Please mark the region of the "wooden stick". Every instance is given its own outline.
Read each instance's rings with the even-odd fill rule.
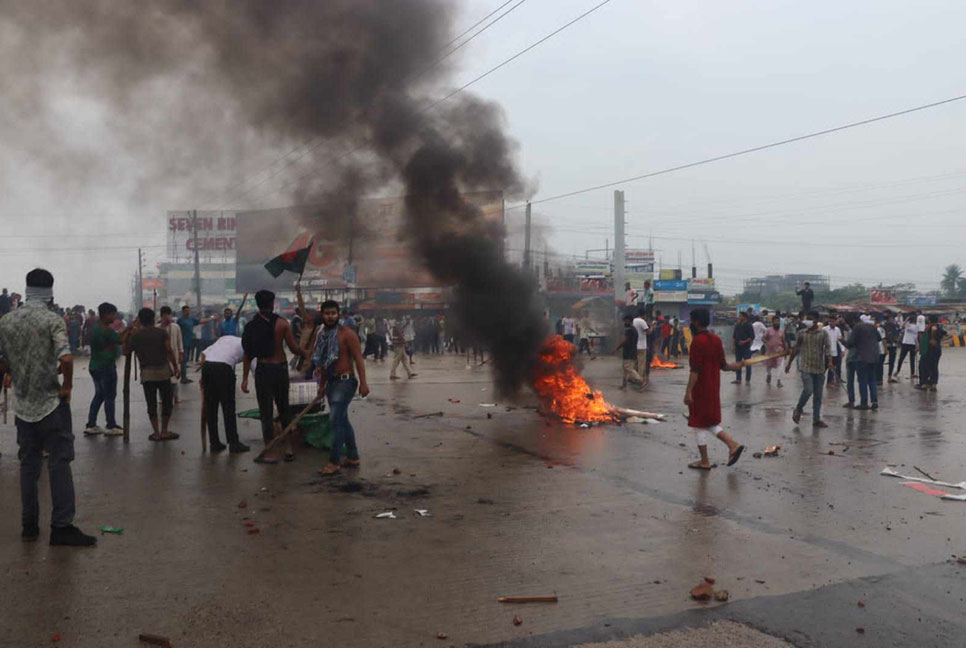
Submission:
[[[926,472],[916,466],[913,466],[914,469],[921,474],[931,480],[935,480],[935,478]]]
[[[139,636],[139,641],[145,643],[168,648],[171,648],[171,642],[167,637],[146,633],[141,633]]]
[[[288,436],[292,432],[303,417],[309,413],[312,408],[322,401],[323,396],[317,396],[314,400],[307,405],[286,427],[281,433],[268,442],[264,448],[255,459],[255,461],[262,459],[267,452],[277,445],[280,441]]]
[[[665,414],[656,413],[626,408],[616,407],[613,409],[620,415],[626,417],[637,417],[649,419],[655,419],[660,420],[666,418]]]
[[[548,596],[502,596],[497,598],[498,602],[512,604],[535,603],[557,603],[559,598],[555,595],[550,595]]]
[[[131,368],[131,354],[125,355],[123,385],[123,412],[122,416],[123,430],[123,440],[125,443],[129,442],[130,434],[130,390]]]
[[[441,411],[437,412],[436,412],[418,415],[414,416],[413,419],[418,419],[431,417],[442,416],[445,414]]]
[[[787,352],[778,352],[770,354],[761,355],[757,355],[742,361],[743,365],[745,367],[761,363],[773,359],[785,357],[790,353],[786,351]]]
[[[7,424],[8,400],[8,390],[5,386],[2,387],[3,393],[3,424],[5,425]]]

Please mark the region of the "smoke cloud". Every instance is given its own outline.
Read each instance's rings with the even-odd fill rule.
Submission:
[[[519,196],[525,186],[514,163],[515,144],[505,136],[500,108],[466,93],[428,109],[446,86],[450,63],[437,64],[453,36],[454,3],[440,0],[279,0],[273,3],[262,0],[143,0],[135,3],[112,0],[4,0],[0,2],[0,36],[17,56],[4,62],[3,79],[13,82],[10,97],[22,115],[38,114],[51,105],[51,87],[65,83],[103,105],[122,143],[149,148],[150,172],[142,174],[140,191],[150,196],[152,183],[181,183],[194,189],[213,188],[204,178],[209,174],[223,184],[226,155],[238,156],[235,173],[244,178],[245,155],[254,149],[284,151],[305,141],[300,160],[285,169],[289,195],[275,200],[327,205],[312,217],[326,220],[353,208],[362,197],[397,190],[405,194],[409,242],[440,282],[456,285],[456,315],[466,333],[490,349],[501,392],[515,393],[529,378],[529,369],[546,333],[531,279],[503,261],[501,230],[460,196],[468,192],[500,190]],[[52,169],[73,181],[90,167],[74,156],[96,159],[96,147],[67,147],[47,159]]]

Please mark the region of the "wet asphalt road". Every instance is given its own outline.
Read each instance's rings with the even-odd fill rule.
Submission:
[[[906,382],[885,386],[879,412],[847,412],[840,392],[829,390],[826,431],[789,419],[800,383],[791,376],[782,390],[764,385],[764,371],[756,368],[751,387],[723,384],[724,426],[750,449],[737,466],[700,474],[685,468],[696,452],[682,416],[685,370],[661,370],[645,393],[619,392],[619,364],[613,357],[586,362],[585,374],[615,404],[670,413],[668,423],[580,428],[544,421],[526,400],[513,404],[495,400],[486,367],[467,369],[459,358],[418,357],[419,378],[390,385],[387,366],[370,363],[373,396],[351,408],[365,463],[357,475],[324,482],[314,474],[326,457],[307,449],[293,465],[255,466],[249,456],[203,456],[198,435],[199,402],[195,385],[185,390],[172,427],[183,436],[171,444],[150,444],[140,391],[134,390],[132,443],[80,435],[92,386],[81,369],[74,398],[78,524],[89,531],[103,524],[125,527],[123,536],[104,535],[95,549],[79,550],[19,542],[19,496],[13,425],[0,427],[0,571],[5,585],[0,589],[0,646],[49,646],[55,633],[63,647],[136,646],[141,631],[167,635],[175,646],[390,646],[451,645],[568,646],[708,624],[717,619],[738,621],[797,646],[950,646],[962,641],[966,567],[949,561],[951,554],[966,554],[964,502],[944,501],[877,474],[888,464],[909,475],[914,465],[947,482],[966,480],[963,426],[966,354],[956,349],[945,352],[939,393],[918,393]],[[695,604],[687,592],[707,574],[732,595],[728,604]],[[510,607],[495,602],[499,595],[559,594],[559,604]],[[255,444],[260,436],[256,421],[241,421],[242,438]],[[776,443],[782,447],[778,458],[754,459],[750,453]],[[710,447],[715,461],[725,461],[724,445]],[[396,520],[374,520],[373,515],[395,509]],[[254,521],[260,533],[248,535],[244,517]],[[441,410],[444,416],[414,419]],[[255,406],[247,395],[239,407]]]

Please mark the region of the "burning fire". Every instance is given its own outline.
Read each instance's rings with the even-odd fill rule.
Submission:
[[[539,354],[534,370],[533,387],[541,399],[545,408],[551,411],[566,423],[583,422],[615,422],[621,419],[615,408],[605,401],[601,392],[592,390],[574,366],[575,347],[558,335],[553,335],[545,344]]]
[[[652,368],[663,368],[670,369],[679,368],[680,365],[672,362],[667,362],[662,360],[655,354],[652,358],[650,366]]]

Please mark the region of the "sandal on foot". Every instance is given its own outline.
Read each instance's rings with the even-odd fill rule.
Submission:
[[[172,432],[168,432],[167,434],[161,435],[159,440],[164,441],[180,439],[180,434]]]
[[[360,460],[343,459],[340,465],[344,468],[359,468],[361,463]]]
[[[341,473],[341,469],[338,467],[326,466],[326,467],[317,471],[319,475],[325,477],[337,475]]]
[[[733,466],[739,459],[745,448],[743,445],[739,445],[733,452],[729,454],[729,459],[726,466]]]
[[[153,433],[147,438],[151,441],[158,442],[163,440],[163,437],[158,433]]]
[[[711,464],[708,466],[701,465],[700,462],[688,463],[688,467],[692,469],[709,471],[710,470],[717,467],[717,464]]]
[[[293,453],[285,453],[283,458],[284,462],[289,463],[294,462],[295,460],[295,454]]]

